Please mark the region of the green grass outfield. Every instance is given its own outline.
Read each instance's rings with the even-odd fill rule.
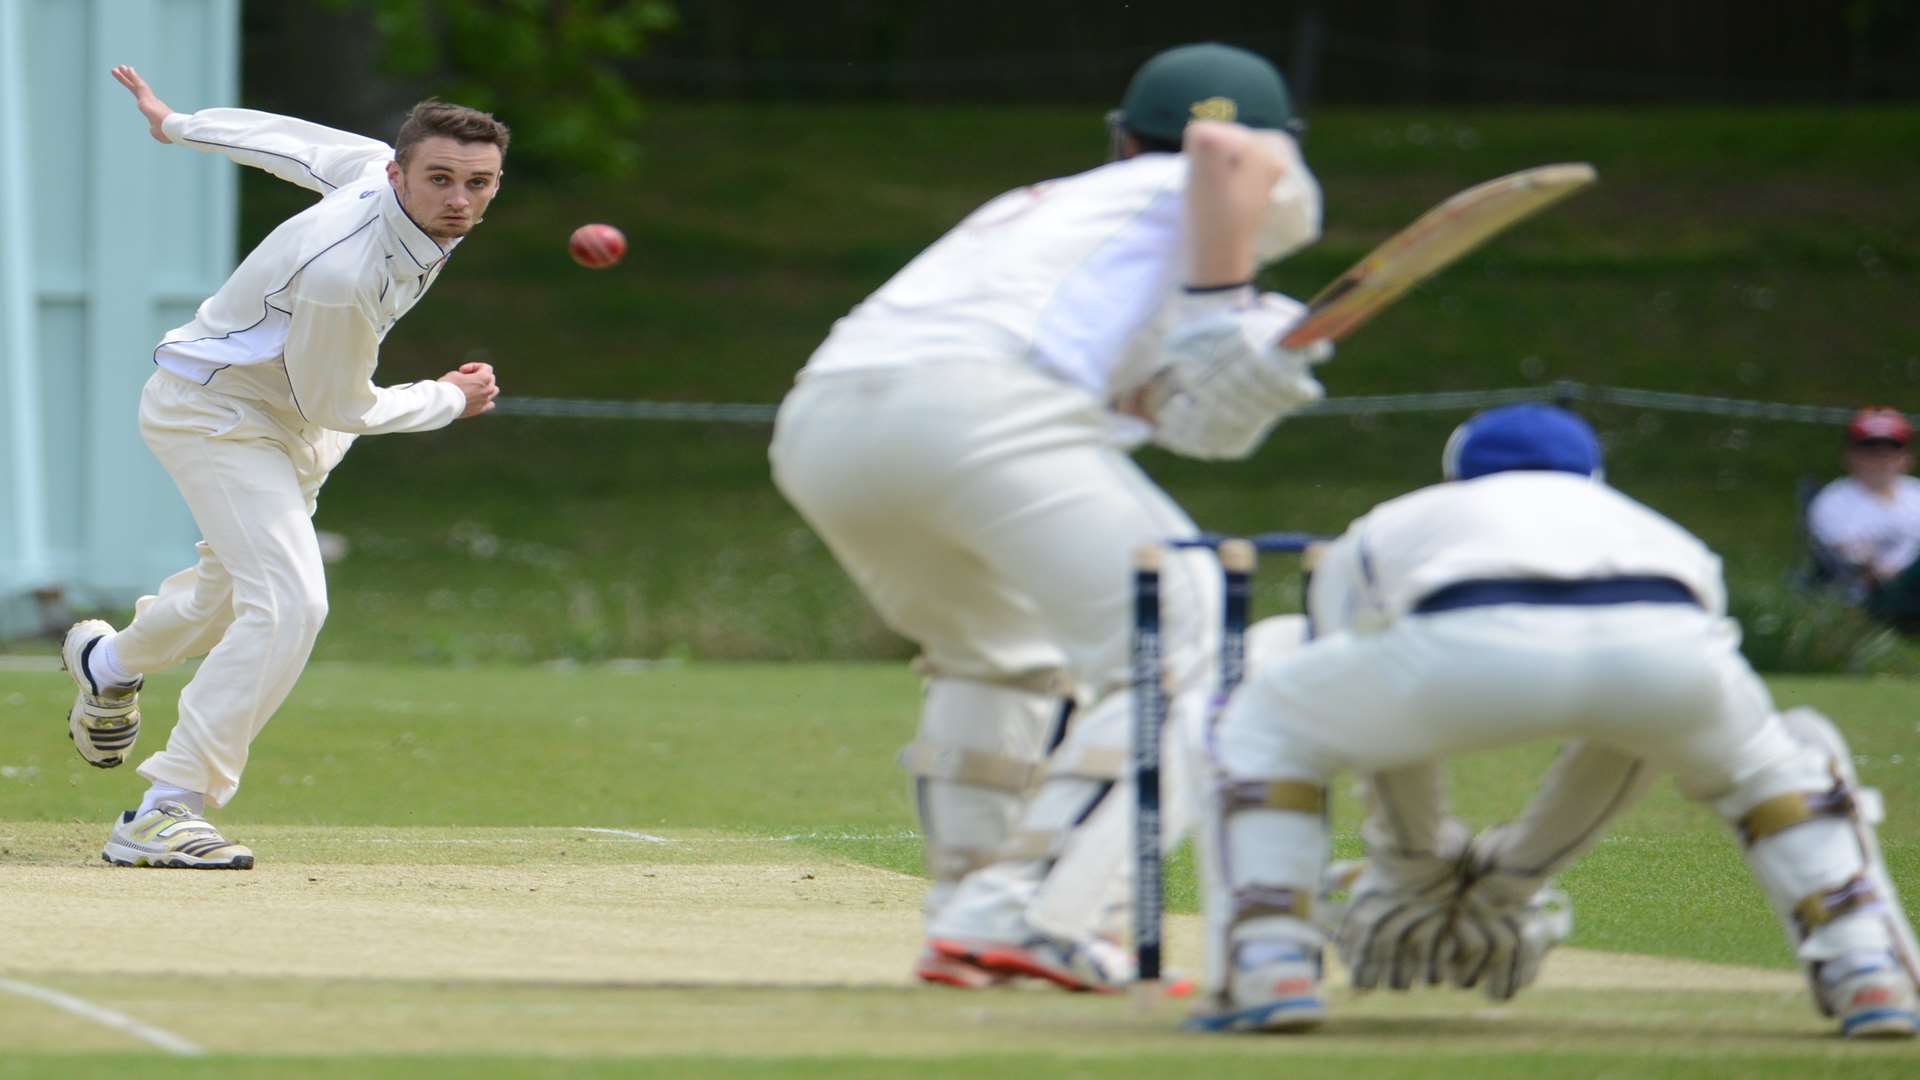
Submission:
[[[1773,923],[1722,827],[1662,785],[1564,880],[1576,903],[1576,937],[1537,990],[1502,1008],[1469,994],[1335,995],[1335,1020],[1308,1039],[1211,1039],[1176,1032],[1177,1005],[1141,1016],[1126,1002],[1036,991],[966,994],[910,987],[903,975],[917,941],[918,845],[894,751],[909,738],[918,700],[914,680],[899,666],[789,664],[437,668],[317,664],[255,747],[244,790],[220,822],[261,857],[255,872],[215,874],[114,870],[97,861],[107,818],[142,788],[132,771],[97,772],[72,756],[61,729],[68,684],[52,669],[0,668],[0,976],[63,992],[165,1028],[210,1050],[211,1058],[172,1060],[96,1023],[0,992],[0,1076],[526,1075],[1145,1076],[1198,1066],[1213,1075],[1334,1071],[1353,1076],[1910,1075],[1913,1047],[1842,1045],[1810,1010]],[[1772,683],[1781,704],[1814,703],[1841,719],[1866,782],[1882,788],[1891,819],[1882,834],[1894,876],[1911,897],[1920,891],[1920,695],[1902,679],[1785,679]],[[1458,809],[1482,824],[1513,811],[1548,747],[1467,758],[1455,771]],[[152,680],[143,749],[162,745],[180,676]],[[1355,852],[1353,805],[1343,794],[1335,813],[1339,853]],[[1175,864],[1174,908],[1193,910],[1192,872]],[[1175,960],[1195,931],[1189,916],[1176,921]]]

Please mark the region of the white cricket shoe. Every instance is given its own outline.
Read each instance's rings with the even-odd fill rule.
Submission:
[[[934,938],[927,943],[931,953],[995,976],[1039,978],[1071,991],[1119,994],[1134,980],[1134,966],[1125,948],[1103,939],[1078,942],[1038,935],[1022,943],[991,942],[952,938]]]
[[[1913,1038],[1920,1029],[1920,1011],[1916,1011],[1916,992],[1911,978],[1890,952],[1873,951],[1850,954],[1822,965],[1818,984],[1823,1010],[1839,1018],[1841,1033],[1846,1038]]]
[[[130,755],[138,736],[140,719],[138,696],[144,679],[122,687],[96,685],[86,664],[98,642],[114,632],[110,624],[98,619],[80,621],[69,628],[62,647],[62,667],[75,682],[78,693],[69,713],[69,736],[81,758],[97,768],[117,767]]]
[[[1210,1008],[1195,1013],[1183,1025],[1191,1030],[1219,1033],[1304,1030],[1322,1023],[1326,1017],[1326,1004],[1320,992],[1322,969],[1320,951],[1303,947],[1289,947],[1263,955],[1257,963],[1234,967],[1225,998],[1216,998]]]
[[[249,848],[227,841],[214,826],[184,804],[168,800],[143,814],[126,810],[115,823],[101,855],[106,862],[119,866],[202,869],[252,869],[255,857]]]

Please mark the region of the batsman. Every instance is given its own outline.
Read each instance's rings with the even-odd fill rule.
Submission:
[[[1117,987],[1132,971],[1113,937],[1122,927],[1131,803],[1124,777],[1129,737],[1128,559],[1137,546],[1196,531],[1193,521],[1133,463],[1128,452],[1147,439],[1178,454],[1207,459],[1245,457],[1284,416],[1323,396],[1311,369],[1331,347],[1288,350],[1274,343],[1302,305],[1252,288],[1254,270],[1316,239],[1321,194],[1296,145],[1292,105],[1279,72],[1260,56],[1222,44],[1169,49],[1140,68],[1111,121],[1114,160],[1090,171],[1013,190],[981,206],[832,327],[781,407],[770,452],[774,479],[890,626],[919,645],[925,692],[917,737],[901,757],[913,780],[933,884],[926,905],[929,942],[915,970],[926,981],[973,988],[1014,976],[1040,977],[1073,989]],[[1177,709],[1198,712],[1212,675],[1220,584],[1207,555],[1193,554],[1167,569],[1166,620]]]
[[[1217,781],[1205,802],[1200,830],[1212,1002],[1190,1025],[1207,1030],[1287,1030],[1323,1019],[1321,950],[1330,935],[1359,988],[1451,983],[1507,999],[1534,980],[1546,952],[1570,932],[1570,910],[1551,880],[1597,841],[1609,820],[1663,773],[1727,822],[1809,978],[1816,1006],[1849,1037],[1912,1037],[1917,1029],[1915,938],[1874,839],[1879,799],[1859,785],[1845,739],[1830,720],[1808,707],[1781,713],[1741,654],[1717,558],[1688,532],[1601,482],[1601,447],[1583,419],[1548,405],[1517,405],[1482,413],[1457,429],[1443,452],[1444,482],[1381,504],[1352,524],[1319,558],[1308,601],[1316,637],[1292,654],[1265,662],[1230,699],[1212,735]],[[1564,749],[1521,819],[1474,836],[1449,812],[1441,769],[1450,755],[1549,738]],[[1337,909],[1318,912],[1329,848],[1328,784],[1346,769],[1367,779],[1366,860]]]

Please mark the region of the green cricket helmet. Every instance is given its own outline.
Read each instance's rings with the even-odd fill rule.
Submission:
[[[1153,56],[1138,69],[1127,87],[1120,108],[1108,115],[1109,124],[1159,144],[1180,145],[1186,124],[1196,119],[1236,122],[1252,128],[1283,130],[1298,134],[1304,128],[1294,116],[1290,96],[1280,72],[1268,60],[1250,51],[1217,42],[1177,46]]]

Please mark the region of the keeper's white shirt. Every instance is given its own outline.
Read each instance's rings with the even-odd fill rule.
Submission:
[[[1105,401],[1137,385],[1160,368],[1167,304],[1184,283],[1188,268],[1184,198],[1188,164],[1184,154],[1150,153],[1008,192],[982,205],[836,324],[801,374],[982,359],[1024,361]],[[1262,263],[1277,259],[1318,238],[1321,213],[1320,188],[1289,137],[1276,135],[1284,144],[1286,172],[1274,190],[1255,245]]]
[[[1920,557],[1920,478],[1902,476],[1897,478],[1890,500],[1880,498],[1852,477],[1843,477],[1826,485],[1809,505],[1809,527],[1814,537],[1852,563],[1870,567],[1879,578],[1891,578]]]
[[[1667,577],[1687,587],[1710,613],[1724,614],[1726,601],[1720,559],[1675,523],[1602,483],[1564,472],[1512,471],[1424,488],[1381,504],[1355,522],[1324,552],[1315,567],[1309,601],[1316,632],[1380,629],[1408,614],[1422,599],[1447,586],[1482,579],[1574,580],[1621,577]]]
[[[379,347],[392,324],[416,304],[444,266],[448,253],[406,214],[384,171],[394,149],[382,142],[299,120],[243,109],[218,108],[167,116],[162,129],[172,142],[258,168],[323,195],[318,203],[284,222],[254,249],[217,292],[200,305],[193,321],[166,334],[154,355],[155,363],[174,374],[229,394],[254,400],[311,425],[356,435],[431,430],[450,424],[466,408],[463,392],[447,382],[427,381],[382,388],[373,384]]]

